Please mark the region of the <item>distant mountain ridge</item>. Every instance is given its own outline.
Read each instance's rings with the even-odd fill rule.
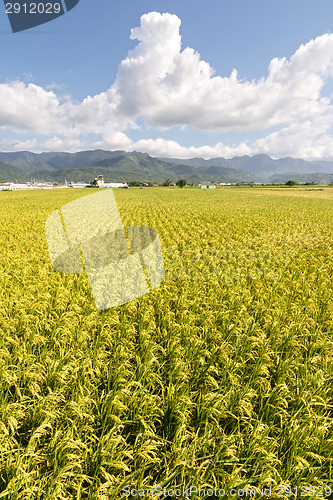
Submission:
[[[309,180],[328,183],[333,180],[333,161],[308,161],[288,157],[275,160],[264,154],[249,156],[235,157],[230,159],[220,158],[215,158],[207,160],[200,158],[184,159],[157,157],[152,157],[145,153],[118,151],[91,150],[74,153],[55,152],[33,153],[28,151],[16,152],[0,152],[0,182],[17,180],[21,182],[34,179],[62,183],[66,180],[70,182],[77,181],[90,182],[99,175],[103,175],[106,181],[122,182],[139,181],[156,182],[160,183],[167,179],[174,181],[180,178],[186,178],[189,183],[228,182],[283,182],[290,179],[300,182]]]
[[[74,153],[54,152],[32,153],[28,151],[16,152],[0,152],[0,160],[18,167],[24,170],[29,174],[34,166],[39,163],[46,164],[56,170],[66,168],[77,168],[106,159],[113,158],[127,153],[123,151],[115,151],[91,150]]]
[[[28,179],[25,173],[19,168],[11,164],[10,164],[0,161],[0,182],[12,181],[19,182],[26,182]]]
[[[235,157],[230,159],[220,158],[215,158],[207,160],[200,158],[196,158],[184,160],[178,160],[174,158],[160,158],[169,163],[181,162],[186,165],[198,166],[202,167],[207,166],[222,166],[228,168],[239,169],[247,171],[263,177],[268,178],[276,174],[282,174],[290,172],[305,173],[333,173],[333,161],[308,161],[301,159],[288,157],[275,160],[267,155],[262,154],[258,154],[251,157],[247,155],[240,157]]]

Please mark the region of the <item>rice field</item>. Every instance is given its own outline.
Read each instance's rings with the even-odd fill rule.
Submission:
[[[124,226],[151,226],[158,231],[164,257],[166,277],[162,285],[145,296],[118,307],[98,313],[86,275],[61,274],[51,268],[45,233],[45,219],[55,210],[77,198],[91,194],[92,190],[0,192],[0,500],[101,500],[143,497],[147,489],[163,488],[160,498],[172,498],[172,488],[202,487],[207,493],[192,492],[191,498],[219,498],[216,488],[254,490],[256,498],[333,498],[333,337],[332,333],[333,253],[333,188],[245,188],[237,187],[213,190],[158,188],[113,190]],[[237,492],[234,499],[246,496]]]

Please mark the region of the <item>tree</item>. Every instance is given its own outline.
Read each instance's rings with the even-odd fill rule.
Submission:
[[[293,186],[297,184],[297,182],[293,180],[290,180],[286,182],[285,185],[289,186]]]
[[[91,184],[92,184],[92,186],[96,187],[100,187],[98,185],[98,181],[96,178]]]
[[[185,179],[179,179],[178,181],[177,179],[176,185],[180,187],[181,188],[182,188],[187,184],[187,180]]]
[[[169,186],[171,182],[171,180],[169,179],[167,179],[163,181],[162,186]]]

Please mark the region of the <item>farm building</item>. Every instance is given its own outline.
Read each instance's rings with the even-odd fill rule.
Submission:
[[[89,186],[91,185],[86,183],[82,183],[78,182],[80,183],[73,183],[69,184],[69,187],[74,188],[84,188]]]
[[[36,184],[30,184],[28,183],[24,184],[9,182],[5,183],[0,183],[0,191],[2,190],[17,191],[27,190],[46,189],[53,189],[56,187],[51,184],[42,184],[44,183]]]
[[[100,176],[96,179],[98,187],[101,188],[128,188],[128,187],[127,183],[114,183],[116,182],[110,183],[105,183],[102,175],[98,175]]]
[[[214,185],[210,185],[206,184],[208,185],[204,184],[206,185],[201,185],[201,189],[214,189],[217,187]]]

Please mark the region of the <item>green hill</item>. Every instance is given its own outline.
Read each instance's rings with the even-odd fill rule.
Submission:
[[[32,153],[27,151],[17,152],[0,152],[0,160],[16,166],[20,168],[29,174],[38,172],[61,169],[74,168],[79,168],[83,166],[90,165],[105,159],[111,159],[126,153],[123,151],[88,150],[75,153],[55,152]],[[48,166],[43,169],[43,165]]]
[[[164,161],[155,159],[146,154],[136,153],[127,153],[112,159],[106,159],[84,167],[49,171],[42,171],[38,174],[45,180],[61,182],[67,181],[74,182],[84,181],[85,182],[91,182],[99,175],[103,175],[105,182],[124,182],[136,181],[145,182],[154,182],[161,183],[167,179],[174,181],[180,178],[185,178],[188,183],[225,182],[241,182],[258,181],[257,176],[248,172],[222,167],[194,167],[187,165],[173,165]]]
[[[154,158],[145,153],[116,151],[92,150],[73,153],[56,152],[34,153],[25,151],[17,152],[0,153],[0,165],[4,165],[1,171],[1,180],[16,180],[21,182],[32,179],[40,181],[50,181],[62,183],[66,180],[71,182],[76,181],[92,182],[98,175],[104,175],[105,181],[124,182],[136,181],[161,183],[167,179],[174,181],[184,177],[189,183],[211,183],[228,182],[237,183],[262,182],[284,182],[291,179],[301,182],[311,181],[323,183],[330,182],[333,174],[333,162],[325,161],[310,162],[301,159],[285,158],[274,160],[266,155],[245,156],[228,159],[222,158],[215,158],[207,160],[200,158],[185,159],[169,158]]]
[[[0,161],[0,182],[11,182],[9,181],[25,182],[28,180],[26,174],[19,168],[13,165],[3,162]]]

